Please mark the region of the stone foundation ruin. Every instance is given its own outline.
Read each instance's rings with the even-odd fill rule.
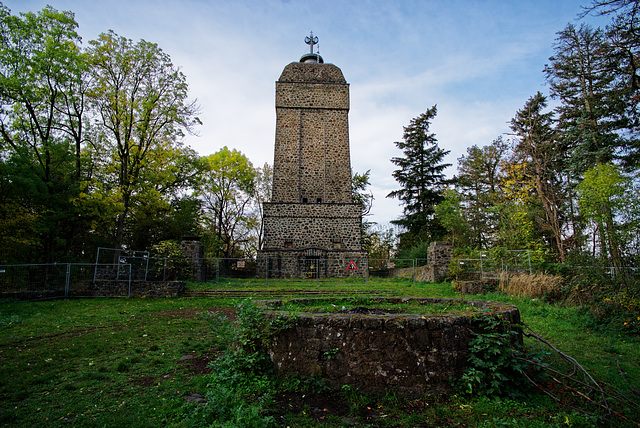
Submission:
[[[317,299],[294,299],[287,301],[303,306],[300,311],[282,311],[283,300],[260,302],[271,317],[295,314],[293,326],[274,335],[269,347],[270,356],[278,372],[283,375],[294,374],[319,377],[326,380],[329,386],[336,388],[348,385],[369,393],[383,393],[390,391],[401,396],[415,396],[427,393],[447,393],[451,387],[451,380],[460,378],[465,369],[469,352],[468,346],[472,332],[483,332],[482,317],[491,316],[506,320],[512,324],[519,324],[520,318],[517,307],[504,303],[474,300],[421,298],[372,298],[373,305],[353,310],[324,313],[304,312],[304,306],[312,305]],[[385,304],[386,308],[409,303],[425,306],[438,304],[454,305],[462,303],[469,309],[438,314],[416,314],[397,312],[392,309],[376,309],[376,304]],[[349,299],[334,299],[338,308]]]

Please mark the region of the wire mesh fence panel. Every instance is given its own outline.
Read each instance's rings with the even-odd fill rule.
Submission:
[[[138,251],[119,249],[104,248],[100,247],[97,252],[95,265],[100,266],[102,270],[98,273],[102,275],[95,278],[97,280],[112,280],[120,277],[120,266],[128,266],[129,272],[131,276],[131,280],[136,281],[148,281],[147,274],[149,271],[150,256],[148,251]]]
[[[459,259],[458,264],[456,270],[456,278],[459,280],[477,280],[482,279],[482,270],[481,259]]]
[[[415,271],[416,265],[415,260],[409,259],[369,259],[368,264],[369,267],[368,272],[369,278],[376,279],[387,279],[394,278],[398,281],[406,281],[409,283],[414,283],[416,279]]]
[[[67,292],[68,264],[34,264],[30,265],[8,265],[0,266],[0,292],[3,297],[8,298],[14,297],[24,299],[43,299],[65,297]]]
[[[67,297],[130,297],[131,293],[132,277],[134,270],[131,265],[119,264],[115,267],[111,264],[104,265],[94,264],[69,264],[68,294]],[[137,274],[141,274],[139,270]]]

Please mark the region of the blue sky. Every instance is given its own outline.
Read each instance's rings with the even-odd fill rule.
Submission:
[[[591,0],[350,0],[270,0],[256,1],[182,0],[178,1],[108,0],[3,0],[13,13],[40,10],[48,4],[59,10],[73,10],[85,43],[108,29],[133,40],[144,39],[159,45],[187,77],[192,95],[201,106],[203,126],[199,130],[200,137],[189,137],[187,143],[202,155],[212,154],[225,145],[240,150],[257,166],[273,162],[275,120],[274,97],[275,82],[285,66],[309,50],[303,39],[312,31],[319,37],[320,53],[325,61],[339,66],[350,84],[351,98],[350,123],[351,164],[355,172],[371,171],[371,186],[375,199],[370,220],[385,224],[403,213],[398,201],[384,197],[397,186],[391,175],[394,168],[389,159],[400,154],[393,143],[402,137],[403,125],[436,103],[439,112],[431,127],[443,149],[452,151],[446,161],[453,164],[447,173],[455,175],[457,160],[472,145],[484,146],[509,131],[508,122],[536,91],[548,92],[542,70],[551,55],[556,33],[575,20],[582,7]],[[604,27],[606,19],[589,17],[586,22]]]

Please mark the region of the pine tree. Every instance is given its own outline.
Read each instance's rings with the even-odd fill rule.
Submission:
[[[437,114],[437,107],[433,106],[424,113],[411,120],[410,125],[404,128],[403,141],[395,142],[396,146],[403,151],[403,157],[395,157],[390,160],[398,167],[392,174],[402,189],[391,191],[386,197],[398,198],[403,205],[403,217],[391,222],[397,225],[404,227],[406,231],[401,237],[401,247],[408,248],[422,241],[440,238],[444,231],[434,218],[435,207],[444,199],[443,192],[450,181],[445,178],[444,170],[452,164],[443,163],[443,159],[449,152],[438,147],[435,134],[428,132],[431,121]]]
[[[557,147],[553,125],[553,112],[542,112],[547,106],[547,98],[539,92],[530,98],[522,109],[518,111],[511,121],[511,129],[519,140],[514,149],[527,164],[527,173],[533,180],[536,192],[542,206],[545,218],[539,219],[543,230],[547,230],[551,232],[554,247],[560,261],[564,262],[566,257],[564,238],[564,217],[562,213],[566,197],[562,183],[562,165],[559,151]]]
[[[552,97],[560,100],[561,104],[556,109],[558,116],[558,128],[561,147],[567,154],[569,170],[576,178],[595,165],[609,162],[616,158],[622,145],[618,131],[623,125],[619,119],[624,109],[624,103],[615,87],[614,61],[611,55],[611,49],[602,30],[583,25],[578,28],[569,23],[564,30],[558,33],[555,46],[555,55],[550,58],[551,63],[544,68],[550,84]]]

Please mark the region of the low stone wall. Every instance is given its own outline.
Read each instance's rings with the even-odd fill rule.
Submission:
[[[415,272],[415,281],[420,282],[432,282],[433,275],[431,267],[428,265],[423,266],[416,266],[414,271],[414,267],[402,268],[395,268],[391,270],[389,276],[401,278],[406,279],[411,279]]]
[[[457,281],[453,281],[452,285],[455,290],[462,295],[478,294],[482,294],[496,290],[498,285],[499,280],[495,279],[477,279],[479,280]]]
[[[165,282],[159,281],[137,281],[129,283],[128,281],[98,281],[76,285],[70,289],[69,297],[103,297],[126,296],[135,297],[153,298],[168,297],[176,297],[184,293],[185,289],[185,283],[181,281],[169,281]]]
[[[439,315],[393,314],[356,314],[334,313],[324,314],[297,312],[294,326],[274,335],[269,347],[270,356],[279,373],[322,377],[332,387],[337,388],[348,385],[370,393],[382,393],[390,391],[402,396],[414,396],[426,393],[445,393],[450,391],[452,379],[459,379],[467,366],[468,346],[472,332],[482,332],[481,316],[494,316],[503,318],[512,323],[519,323],[519,311],[515,306],[495,302],[466,300],[462,302],[477,308],[479,312]],[[440,299],[376,298],[380,301],[400,303],[418,299],[421,304],[452,302],[461,302],[456,299]],[[274,308],[268,312],[273,317],[287,312],[277,312],[278,301],[269,301],[262,304]]]

